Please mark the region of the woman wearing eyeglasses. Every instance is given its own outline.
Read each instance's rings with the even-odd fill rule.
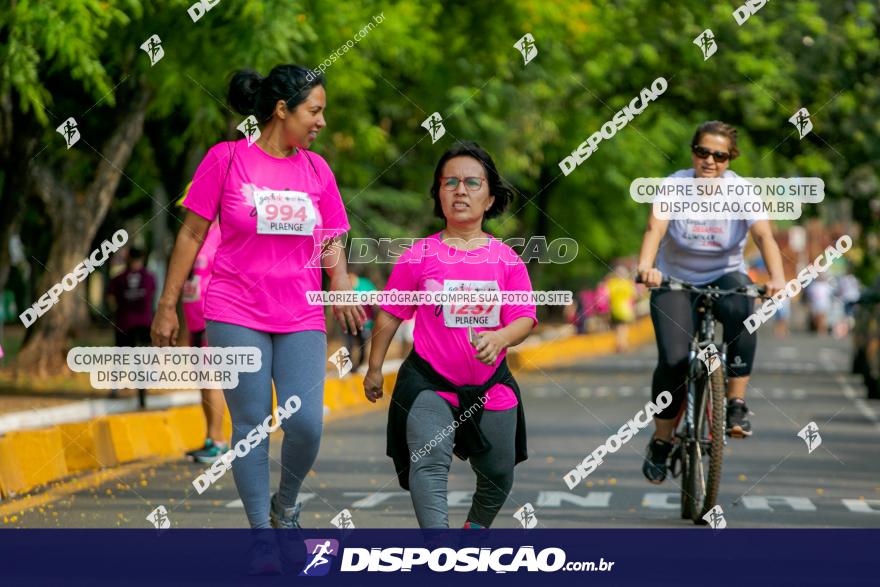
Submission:
[[[534,305],[447,304],[443,305],[382,305],[373,332],[369,365],[364,384],[366,398],[373,403],[383,395],[382,365],[392,338],[401,322],[415,315],[414,348],[398,372],[389,412],[387,455],[393,459],[401,487],[409,489],[420,528],[448,528],[447,481],[453,454],[469,461],[477,477],[476,490],[464,528],[489,528],[512,488],[514,465],[526,459],[525,421],[519,389],[505,362],[506,349],[521,343],[537,323]],[[474,143],[460,143],[443,154],[436,167],[431,192],[436,216],[445,219],[445,230],[416,242],[399,258],[388,281],[385,291],[532,291],[525,264],[510,247],[482,231],[483,220],[500,215],[511,197],[511,190],[501,178],[490,155]]]
[[[768,220],[661,220],[651,214],[643,240],[638,265],[639,276],[648,287],[658,286],[665,275],[697,285],[714,285],[722,289],[733,289],[752,282],[747,273],[742,255],[747,237],[750,233],[762,255],[770,275],[766,295],[772,295],[784,287],[785,281],[781,255]],[[642,471],[650,482],[657,484],[665,480],[675,418],[685,397],[689,347],[696,324],[690,292],[655,289],[651,295],[651,311],[658,351],[658,363],[653,374],[652,400],[665,390],[672,392],[673,402],[654,417],[655,431],[649,444]],[[727,432],[733,437],[748,437],[752,431],[744,398],[756,350],[757,334],[748,332],[743,323],[753,310],[753,300],[744,296],[728,296],[716,302],[716,314],[723,326],[723,338],[727,346],[728,381]],[[691,142],[693,168],[676,172],[670,177],[713,178],[737,176],[727,167],[739,154],[736,142],[737,130],[721,121],[709,121],[698,128]]]

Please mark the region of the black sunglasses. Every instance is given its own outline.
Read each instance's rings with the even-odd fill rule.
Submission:
[[[692,148],[693,153],[700,159],[705,159],[712,154],[714,161],[724,163],[730,159],[730,154],[718,151],[712,151],[699,145],[693,145]]]

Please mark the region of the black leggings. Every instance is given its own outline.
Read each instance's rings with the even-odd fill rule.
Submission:
[[[658,351],[658,363],[653,375],[652,386],[652,400],[656,401],[657,395],[667,390],[672,393],[673,401],[666,409],[655,416],[660,419],[671,419],[676,417],[686,393],[686,380],[690,347],[697,322],[695,307],[697,296],[689,292],[658,289],[651,293],[651,316],[654,327]],[[750,374],[756,350],[757,338],[755,333],[750,334],[742,322],[754,311],[754,300],[745,296],[731,295],[716,301],[714,314],[723,326],[723,340],[727,345],[727,377],[742,377]],[[736,272],[727,274],[710,284],[723,289],[732,289],[752,282],[746,274]]]

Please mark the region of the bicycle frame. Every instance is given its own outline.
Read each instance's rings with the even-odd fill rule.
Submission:
[[[714,315],[714,301],[716,296],[721,294],[708,294],[701,294],[697,301],[699,322],[690,346],[688,362],[687,395],[681,410],[675,420],[675,436],[683,440],[696,437],[695,422],[696,418],[695,407],[697,387],[696,383],[700,383],[700,388],[704,387],[703,382],[708,376],[708,371],[701,360],[697,359],[698,355],[710,345],[715,343],[715,337],[716,321]],[[720,364],[718,368],[724,370],[726,384],[726,346],[722,345],[719,355]],[[705,443],[708,439],[700,438],[701,443]]]

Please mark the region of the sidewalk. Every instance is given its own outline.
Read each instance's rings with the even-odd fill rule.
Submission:
[[[201,446],[207,433],[198,390],[154,392],[147,396],[147,411],[137,411],[136,393],[130,389],[131,396],[107,400],[106,392],[96,393],[92,389],[91,399],[82,399],[83,392],[55,392],[48,396],[24,394],[0,396],[0,499],[17,497],[39,487],[74,475],[150,458],[178,459],[187,451]],[[507,356],[513,371],[540,370],[614,352],[614,333],[610,332],[576,336],[569,326],[553,327],[541,330]],[[325,382],[325,422],[385,408],[383,403],[370,404],[363,399],[363,374],[351,373],[341,380],[332,369]],[[649,318],[642,318],[629,328],[630,345],[634,347],[653,340],[653,332]],[[400,359],[386,361],[385,391],[389,395],[393,388]],[[228,435],[232,430],[227,414],[223,431]]]

